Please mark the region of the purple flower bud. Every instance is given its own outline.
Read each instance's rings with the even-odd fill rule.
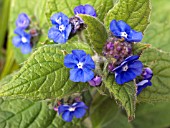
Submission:
[[[121,51],[122,50],[121,46],[117,46],[116,50],[119,51]]]
[[[19,13],[18,19],[16,21],[16,26],[21,29],[25,29],[29,26],[30,22],[30,20],[28,16],[26,15],[28,14],[22,13],[20,15]]]
[[[93,80],[88,81],[91,86],[99,86],[101,84],[101,80],[102,81],[100,76],[97,76],[92,79]]]
[[[107,50],[111,50],[115,47],[114,46],[112,42],[110,42],[106,45],[107,49]]]
[[[108,66],[108,70],[111,72],[114,68],[114,65],[110,63]]]
[[[58,111],[58,107],[54,107],[54,111]]]
[[[149,68],[144,68],[143,71],[142,75],[144,79],[148,80],[152,80],[151,79],[153,75],[153,73],[151,69]]]

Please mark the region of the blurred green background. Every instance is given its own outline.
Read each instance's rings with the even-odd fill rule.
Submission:
[[[112,116],[118,116],[113,119],[115,121],[114,126],[116,128],[148,128],[166,128],[170,127],[170,103],[158,103],[156,104],[139,104],[137,107],[136,114],[136,118],[132,123],[128,124],[126,119],[124,115],[118,114]],[[144,42],[151,44],[152,46],[167,52],[170,52],[170,0],[151,0],[152,2],[152,11],[151,18],[150,22],[151,22],[148,28],[145,32],[145,35],[143,41]],[[10,7],[10,0],[0,0],[0,78],[1,78],[17,69],[19,66],[14,58],[14,53],[11,45],[7,44],[8,40],[7,39],[9,31],[8,24],[9,26],[9,19],[11,16],[9,15]],[[110,121],[111,125],[106,125],[107,127],[108,128],[114,123]],[[113,111],[108,108],[108,109],[110,113]],[[99,123],[101,120],[104,121],[102,119],[99,119]],[[121,119],[118,121],[117,117]],[[22,2],[26,1],[28,0],[22,0],[24,1]],[[105,122],[108,120],[104,120]]]

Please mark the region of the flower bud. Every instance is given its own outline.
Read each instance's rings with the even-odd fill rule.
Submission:
[[[97,76],[92,79],[93,80],[88,81],[88,83],[92,86],[99,86],[100,85],[102,80],[100,76]]]

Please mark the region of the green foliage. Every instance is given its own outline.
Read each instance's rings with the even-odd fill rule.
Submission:
[[[64,122],[57,114],[58,113],[53,110],[50,110],[48,105],[47,105],[46,101],[38,102],[33,102],[29,100],[17,99],[2,99],[1,97],[0,102],[0,127],[3,128],[22,128],[26,127],[35,128],[71,128],[69,127],[79,128],[79,125],[78,120],[74,120],[73,122],[69,123]]]
[[[144,36],[144,42],[146,42],[157,48],[161,49],[165,51],[170,52],[170,42],[169,44],[170,36],[169,37],[170,30],[170,15],[168,14],[170,11],[170,6],[169,8],[170,2],[169,0],[161,0],[163,1],[156,0],[152,0],[152,8],[151,23],[145,33],[148,36]]]
[[[140,43],[136,43],[132,45],[134,46],[133,47],[132,52],[133,50],[133,55],[141,55],[142,52],[146,49],[150,47],[150,45],[148,44]]]
[[[142,92],[138,97],[138,101],[141,102],[155,102],[166,101],[170,101],[170,85],[167,83],[170,83],[170,63],[170,53],[168,53],[152,48],[148,48],[150,49],[145,50],[142,55],[140,59],[142,62],[153,70],[153,75],[154,73],[152,80],[151,80],[153,85],[150,87],[148,87],[142,91]]]
[[[51,45],[47,45],[40,48],[26,61],[24,65],[20,70],[13,78],[10,82],[0,88],[0,96],[10,96],[26,98],[36,98],[40,99],[49,98],[61,98],[64,96],[80,91],[87,86],[85,85],[87,84],[79,83],[75,83],[69,80],[69,69],[65,67],[63,61],[64,61],[64,57],[66,53],[70,53],[72,49],[82,49],[87,52],[86,53],[90,54],[94,54],[93,53],[90,48],[86,45],[79,43],[73,43],[75,44],[56,45],[58,44]]]
[[[130,123],[127,120],[126,116],[122,114],[118,107],[113,99],[111,99],[108,97],[97,94],[98,95],[95,95],[92,106],[91,107],[91,119],[93,127],[94,128],[130,128],[132,127]]]
[[[151,10],[150,4],[150,0],[119,0],[118,4],[117,4],[110,10],[105,18],[104,22],[107,27],[108,28],[109,28],[110,22],[114,19],[118,20],[122,20],[126,22],[128,24],[134,29],[137,31],[141,31],[143,32],[145,30],[149,23],[149,19]]]
[[[88,42],[87,40],[86,44],[87,43],[96,51],[101,54],[103,49],[104,45],[105,44],[108,37],[107,32],[102,22],[101,22],[96,18],[86,15],[79,15],[83,20],[87,26],[87,29],[86,27],[87,32],[84,33],[86,39],[90,41]]]
[[[116,84],[115,80],[113,75],[109,75],[105,81],[104,80],[105,85],[108,89],[110,92],[111,96],[113,95],[114,97],[123,108],[125,108],[126,111],[128,116],[128,120],[130,120],[130,121],[134,119],[135,114],[136,100],[136,87],[134,83],[133,82],[125,83],[124,85],[120,85]]]

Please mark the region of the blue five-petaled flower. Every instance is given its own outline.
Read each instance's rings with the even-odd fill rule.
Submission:
[[[30,53],[32,49],[30,41],[31,39],[31,35],[23,31],[25,30],[18,28],[14,31],[16,35],[17,33],[17,36],[13,37],[13,41],[12,41],[15,47],[20,47],[21,48],[21,52],[24,54],[26,54]]]
[[[74,13],[75,15],[80,14],[85,14],[96,17],[97,15],[95,9],[93,8],[94,7],[88,4],[84,5],[85,6],[81,5],[80,5],[74,8]]]
[[[94,76],[94,74],[92,70],[95,69],[95,64],[90,55],[86,54],[83,50],[72,50],[72,54],[69,54],[65,56],[64,60],[64,64],[67,68],[71,68],[70,73],[70,80],[74,81],[75,82],[86,82],[91,80]]]
[[[113,68],[113,72],[115,72],[115,78],[117,83],[120,84],[125,84],[123,83],[128,82],[134,79],[138,76],[141,75],[143,67],[143,66],[142,62],[138,60],[139,58],[139,56],[135,55],[133,56],[131,56],[125,59],[119,66],[114,69]]]
[[[21,29],[25,29],[28,28],[29,24],[30,24],[30,20],[27,14],[23,13],[22,13],[20,14],[19,14],[17,19],[16,22],[16,27]]]
[[[64,120],[67,122],[71,122],[74,116],[77,118],[81,118],[85,115],[86,111],[87,107],[88,108],[84,103],[85,102],[77,102],[75,103],[71,104],[73,105],[60,105],[58,108],[58,112],[60,116],[62,114],[63,121]]]
[[[71,30],[71,24],[69,22],[69,18],[64,14],[60,12],[61,13],[57,13],[53,15],[52,14],[51,21],[53,25],[48,32],[48,36],[50,40],[51,38],[54,42],[59,43],[66,43],[69,37]]]
[[[118,37],[119,38],[123,38],[128,42],[140,42],[142,40],[143,36],[142,32],[138,32],[132,29],[131,28],[130,26],[123,21],[122,20],[116,21],[117,20],[112,20],[110,24],[110,29],[114,36]]]

